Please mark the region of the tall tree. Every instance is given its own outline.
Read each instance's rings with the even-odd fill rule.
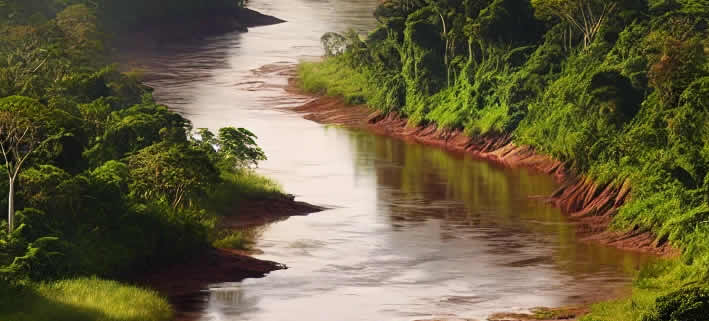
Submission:
[[[13,233],[14,227],[15,201],[14,197],[16,180],[24,163],[39,145],[38,132],[37,128],[27,119],[18,116],[9,111],[0,111],[0,150],[4,159],[6,172],[9,180],[8,213],[8,229],[9,233]]]
[[[555,16],[565,20],[573,28],[582,33],[584,48],[588,47],[593,41],[601,27],[608,17],[616,8],[618,2],[611,0],[531,0],[532,4],[536,11],[537,16],[541,18],[549,18]]]
[[[56,112],[34,99],[21,96],[11,96],[0,99],[0,152],[3,157],[0,161],[4,161],[4,165],[9,182],[8,229],[11,233],[14,229],[14,218],[15,206],[14,193],[20,172],[32,154],[51,143],[56,142],[63,137],[68,136],[58,123],[62,121],[62,114]],[[46,149],[47,154],[43,156],[52,157],[51,149]]]

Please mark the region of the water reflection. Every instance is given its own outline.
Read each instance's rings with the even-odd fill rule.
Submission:
[[[650,258],[578,241],[574,229],[560,212],[529,196],[549,194],[556,186],[551,179],[522,170],[503,170],[489,164],[431,148],[335,127],[323,126],[302,119],[299,115],[284,110],[309,99],[286,93],[283,88],[287,82],[288,69],[300,58],[321,55],[319,39],[323,32],[355,29],[370,30],[376,25],[371,13],[378,0],[250,0],[250,7],[289,20],[284,24],[252,29],[248,34],[235,33],[190,44],[174,45],[126,53],[127,61],[144,67],[159,100],[186,114],[197,127],[244,126],[255,132],[270,159],[261,165],[260,171],[274,178],[300,199],[334,209],[306,217],[296,217],[263,228],[256,246],[264,252],[259,257],[288,264],[289,270],[274,272],[266,278],[214,285],[202,320],[409,320],[453,316],[483,319],[492,312],[520,311],[537,306],[554,306],[588,301],[627,284],[634,270]]]
[[[453,154],[442,150],[380,137],[360,132],[353,132],[350,136],[359,153],[373,154],[369,162],[357,162],[356,166],[373,170],[377,178],[379,211],[390,214],[392,228],[397,229],[420,225],[429,220],[438,220],[441,225],[441,238],[445,240],[456,238],[483,237],[493,240],[506,239],[488,250],[489,254],[512,253],[522,256],[530,243],[536,247],[541,243],[553,250],[547,256],[516,259],[503,265],[519,267],[554,264],[572,275],[600,272],[613,266],[618,272],[633,273],[640,264],[645,264],[649,257],[633,255],[613,248],[583,243],[577,239],[575,227],[558,209],[548,206],[533,195],[549,195],[558,187],[550,178],[519,169],[503,169],[493,164],[472,159],[468,156]],[[508,235],[530,239],[522,244],[515,239],[509,240]]]
[[[503,170],[492,165],[436,149],[335,127],[321,127],[318,134],[329,138],[320,155],[328,155],[335,144],[342,152],[338,160],[349,160],[349,170],[342,170],[346,180],[336,177],[326,178],[327,184],[317,177],[318,173],[333,168],[333,164],[319,164],[306,172],[315,180],[308,189],[316,196],[325,189],[348,190],[351,196],[330,193],[329,200],[343,207],[305,218],[294,218],[267,228],[258,244],[265,251],[264,258],[280,260],[290,265],[290,270],[277,272],[264,279],[217,285],[207,310],[212,320],[374,320],[409,320],[434,317],[465,317],[482,318],[497,311],[520,311],[537,306],[553,306],[587,302],[612,292],[626,284],[637,267],[652,258],[596,245],[577,242],[574,229],[558,210],[530,197],[534,195],[551,193],[557,185],[549,178],[521,170]],[[236,303],[219,299],[232,290],[240,299]]]

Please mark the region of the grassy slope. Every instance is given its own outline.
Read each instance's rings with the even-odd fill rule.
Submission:
[[[218,216],[224,215],[224,213],[234,213],[234,208],[239,208],[239,204],[245,201],[283,197],[284,195],[282,188],[278,183],[267,177],[258,174],[250,170],[239,170],[232,173],[223,173],[222,178],[223,182],[209,196],[209,202],[204,207]],[[246,250],[253,242],[256,235],[248,230],[242,231],[234,231],[226,230],[224,231],[214,231],[212,237],[212,246],[219,248],[225,248],[242,250]]]
[[[39,283],[13,294],[5,296],[0,304],[2,311],[0,318],[6,321],[41,321],[45,320],[60,321],[166,321],[171,319],[172,313],[170,306],[165,299],[155,292],[123,284],[113,281],[108,281],[95,278],[80,278],[46,283]]]
[[[412,124],[435,123],[441,127],[463,129],[471,135],[512,134],[516,143],[535,147],[539,151],[569,162],[578,171],[600,183],[621,184],[627,177],[633,184],[633,198],[614,219],[612,229],[624,230],[636,227],[653,231],[660,240],[668,240],[683,250],[682,257],[642,273],[636,281],[632,297],[596,305],[586,320],[639,320],[657,313],[656,299],[682,288],[707,285],[709,261],[709,227],[707,223],[709,175],[705,177],[709,156],[709,133],[706,129],[706,102],[709,98],[706,33],[681,42],[679,51],[672,52],[673,37],[665,24],[678,28],[674,19],[662,17],[650,23],[634,23],[618,34],[618,39],[613,45],[600,39],[586,50],[563,51],[548,34],[545,41],[528,50],[523,64],[509,65],[515,50],[492,47],[475,61],[468,61],[450,86],[428,95],[410,89],[403,96],[404,105],[396,106],[385,94],[397,90],[386,84],[395,83],[398,72],[376,64],[376,56],[381,54],[379,43],[367,42],[367,53],[355,52],[313,63],[300,63],[298,73],[303,89],[315,93],[344,97],[348,103],[366,103],[379,110],[395,110],[407,116]],[[637,89],[647,85],[648,68],[659,68],[656,62],[662,55],[679,57],[691,66],[676,67],[673,82],[674,97],[662,99],[659,91],[652,88]],[[635,104],[641,105],[635,115],[623,109]],[[641,100],[628,103],[630,96],[638,90]],[[405,50],[399,50],[402,62],[409,59]],[[407,86],[420,86],[420,81],[408,81]],[[360,63],[362,55],[375,63]],[[631,87],[623,88],[625,78],[633,83]],[[603,75],[613,75],[607,83],[603,83]],[[405,41],[399,47],[412,46]]]
[[[42,283],[30,283],[19,289],[0,289],[0,320],[7,321],[163,321],[171,320],[172,310],[165,298],[156,292],[115,281],[95,278],[78,278]],[[223,175],[224,182],[210,197],[212,217],[217,217],[226,211],[220,211],[234,204],[234,194],[240,200],[269,198],[282,195],[280,186],[271,180],[248,170],[244,170]],[[213,231],[213,246],[218,247],[245,249],[251,242],[252,234],[245,232],[221,233]]]

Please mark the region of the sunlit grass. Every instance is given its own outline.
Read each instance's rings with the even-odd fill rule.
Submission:
[[[229,231],[211,244],[217,248],[221,248],[241,250],[248,250],[254,242],[255,235],[247,231]]]
[[[241,202],[245,200],[252,200],[267,199],[277,197],[284,195],[282,188],[276,181],[248,169],[243,169],[235,171],[222,172],[222,183],[218,185],[208,197],[203,207],[209,211],[218,215],[225,215],[230,212]]]
[[[7,321],[166,321],[172,319],[172,310],[166,299],[153,291],[127,285],[114,281],[103,280],[96,278],[81,278],[38,284],[19,290],[2,290],[0,308],[0,320]]]
[[[251,170],[241,170],[236,172],[224,174],[222,176],[224,180],[223,189],[224,191],[233,193],[245,199],[251,199],[266,198],[283,194],[282,188],[280,184],[270,178],[259,174]]]
[[[298,65],[298,75],[303,89],[310,92],[331,96],[342,97],[349,104],[362,104],[368,102],[372,96],[371,88],[368,85],[370,82],[366,74],[348,66],[343,62],[335,58],[326,59],[321,62],[303,62]]]
[[[588,315],[581,319],[583,321],[640,321],[647,312],[653,310],[655,304],[655,300],[661,293],[656,290],[641,289],[635,288],[632,296],[621,299],[598,303],[592,306],[592,310]]]

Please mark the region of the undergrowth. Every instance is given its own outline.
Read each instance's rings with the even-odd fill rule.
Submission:
[[[347,103],[365,103],[373,108],[387,112],[394,111],[407,118],[411,125],[436,124],[439,128],[463,130],[471,136],[510,135],[516,144],[525,145],[565,162],[574,171],[599,184],[632,185],[632,196],[612,220],[611,228],[619,231],[636,230],[653,232],[658,246],[668,242],[682,251],[682,256],[659,268],[653,267],[639,275],[631,298],[597,304],[586,320],[653,320],[689,318],[694,308],[703,309],[704,290],[709,284],[709,66],[707,59],[709,52],[709,5],[701,1],[619,1],[591,40],[586,43],[565,17],[549,17],[542,1],[496,1],[417,2],[384,1],[374,13],[382,25],[364,40],[352,33],[345,35],[345,48],[317,63],[302,63],[297,70],[304,90],[346,98]],[[588,10],[599,10],[606,1],[589,1]],[[674,296],[682,296],[682,302],[670,300]],[[525,25],[527,33],[520,33],[520,25]],[[334,43],[323,37],[326,47]]]

